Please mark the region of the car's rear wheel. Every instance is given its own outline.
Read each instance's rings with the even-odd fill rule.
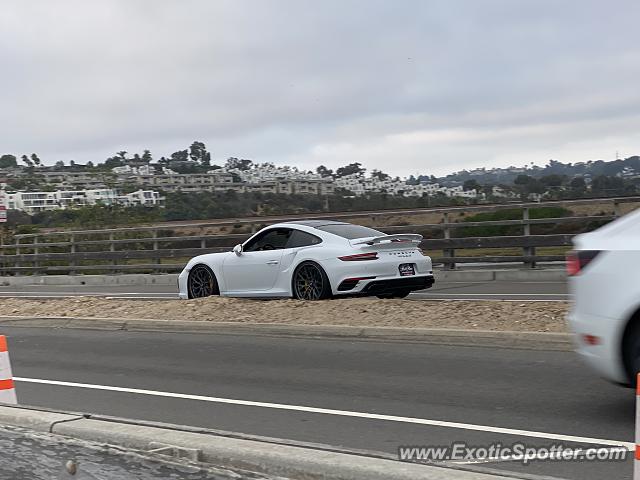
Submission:
[[[196,298],[200,298],[219,294],[218,284],[215,276],[212,270],[206,265],[199,264],[193,267],[190,271],[187,284],[188,296],[191,299]]]
[[[623,361],[629,378],[629,382],[631,386],[635,387],[637,382],[637,376],[640,371],[640,320],[636,320],[625,333],[623,341]]]
[[[398,291],[387,293],[377,295],[377,297],[381,299],[385,299],[398,298],[398,299],[407,297],[411,292],[411,290],[398,290]]]
[[[331,297],[331,290],[328,278],[325,272],[320,266],[313,262],[302,262],[296,269],[293,275],[292,282],[292,289],[294,298],[304,300],[319,300],[326,299]]]

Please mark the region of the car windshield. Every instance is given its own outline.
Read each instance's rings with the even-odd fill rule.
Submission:
[[[385,233],[366,227],[358,225],[346,224],[328,224],[316,227],[320,230],[337,235],[350,240],[351,239],[382,236],[386,235]]]

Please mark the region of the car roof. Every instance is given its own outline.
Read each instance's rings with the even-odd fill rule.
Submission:
[[[640,210],[635,210],[595,230],[575,236],[572,241],[577,248],[582,249],[605,250],[624,250],[635,249],[635,245],[640,234]]]
[[[300,225],[317,228],[318,227],[328,225],[346,225],[349,223],[329,220],[300,220],[298,221],[291,221],[281,223],[284,225]]]

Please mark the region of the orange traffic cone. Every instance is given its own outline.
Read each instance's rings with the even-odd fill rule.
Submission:
[[[0,403],[17,404],[17,399],[12,374],[7,346],[6,338],[4,335],[0,335]]]

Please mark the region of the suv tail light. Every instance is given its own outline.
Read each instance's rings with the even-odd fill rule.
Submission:
[[[583,269],[602,251],[594,250],[575,250],[568,253],[566,257],[566,267],[568,276],[574,276],[580,274]]]
[[[358,261],[375,260],[379,257],[377,257],[377,252],[371,252],[369,253],[357,254],[338,257],[339,260],[346,261]]]

